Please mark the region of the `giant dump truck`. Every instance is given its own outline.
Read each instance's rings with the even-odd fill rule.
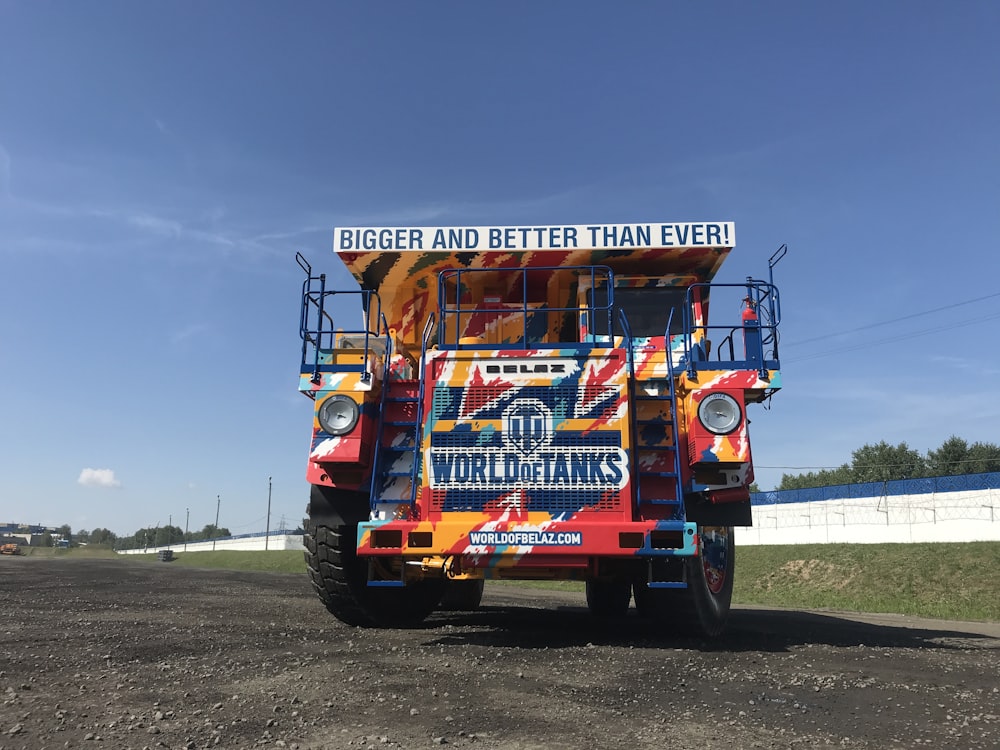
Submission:
[[[300,390],[315,402],[306,477],[311,486],[305,541],[309,575],[320,600],[335,617],[354,626],[412,626],[439,608],[476,608],[487,578],[585,581],[588,608],[596,617],[624,617],[634,599],[636,611],[669,629],[709,637],[722,633],[729,611],[735,564],[733,528],[752,525],[749,486],[753,479],[747,407],[767,401],[781,386],[778,352],[779,297],[772,274],[786,247],[771,255],[768,279],[718,285],[712,281],[736,242],[733,222],[546,226],[424,227],[362,227],[335,229],[335,251],[357,283],[352,289],[332,289],[301,255],[296,257],[306,276],[302,289]]]

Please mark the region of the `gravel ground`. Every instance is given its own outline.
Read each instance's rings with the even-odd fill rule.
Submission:
[[[512,750],[551,748],[839,748],[1000,747],[1000,624],[955,623],[890,616],[853,617],[845,614],[747,609],[735,610],[727,638],[717,643],[663,637],[634,615],[609,625],[590,618],[580,595],[488,584],[481,612],[436,614],[418,630],[361,630],[345,627],[324,612],[304,576],[205,570],[125,560],[42,559],[0,557],[0,643],[0,750],[54,748],[426,748],[443,746]]]

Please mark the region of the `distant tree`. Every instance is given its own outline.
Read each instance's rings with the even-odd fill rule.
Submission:
[[[158,529],[154,527],[148,527],[146,528],[140,529],[135,532],[135,547],[143,547],[156,546],[156,538]]]
[[[985,443],[977,441],[969,447],[968,456],[968,462],[966,469],[963,473],[975,473],[1000,472],[1000,446],[989,443]]]
[[[105,528],[96,528],[89,534],[89,543],[93,544],[112,545],[117,541],[117,536],[112,532]]]
[[[53,547],[53,536],[48,532],[44,532],[40,537],[39,541],[39,545],[45,547]]]
[[[82,529],[75,533],[74,537],[74,541],[78,544],[86,544],[90,543],[90,532],[86,530]]]
[[[184,541],[184,534],[183,530],[176,526],[168,525],[156,528],[154,539],[155,546],[166,546],[180,543]]]
[[[817,472],[810,472],[798,475],[783,474],[777,490],[803,489],[844,484],[850,484],[853,480],[853,472],[847,464],[843,465],[835,469],[824,469]]]
[[[815,486],[816,476],[814,472],[809,472],[802,474],[783,474],[777,488],[779,490],[794,490],[803,489]]]
[[[952,434],[937,450],[929,450],[927,456],[927,471],[929,476],[947,476],[967,473],[969,454],[969,447],[966,441]]]
[[[827,469],[795,475],[783,474],[777,490],[791,490],[853,483],[994,472],[1000,472],[1000,446],[991,443],[977,442],[970,445],[963,439],[952,435],[938,448],[928,451],[925,459],[918,452],[909,448],[905,442],[893,446],[883,441],[875,445],[866,445],[854,452],[852,464],[833,469]]]
[[[852,452],[852,470],[854,482],[880,482],[905,479],[911,479],[926,476],[926,466],[924,458],[916,451],[909,448],[905,441],[895,446],[882,441],[875,445],[866,445]]]
[[[217,527],[213,524],[207,524],[197,536],[198,539],[215,539],[232,536],[229,529],[224,527]]]
[[[70,525],[64,524],[56,529],[56,535],[57,535],[71,542],[72,542],[73,538],[72,530]]]
[[[754,482],[750,484],[749,488],[748,488],[750,493],[757,493],[761,492],[760,488],[756,482]]]

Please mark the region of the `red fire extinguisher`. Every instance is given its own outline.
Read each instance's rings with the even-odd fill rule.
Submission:
[[[758,363],[762,361],[763,355],[761,334],[756,304],[752,297],[748,295],[744,300],[744,308],[742,312],[742,318],[745,356],[747,361]]]

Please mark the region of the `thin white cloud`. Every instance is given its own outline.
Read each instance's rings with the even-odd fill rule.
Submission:
[[[81,473],[77,481],[80,485],[92,487],[109,488],[117,488],[121,487],[121,482],[115,478],[114,470],[108,469],[102,469],[84,468]]]
[[[170,336],[170,341],[172,345],[177,345],[208,330],[208,325],[201,323],[196,323],[174,332]]]
[[[127,223],[137,228],[150,231],[155,234],[175,238],[181,237],[184,231],[183,226],[178,222],[171,220],[146,214],[140,213],[123,217]]]

